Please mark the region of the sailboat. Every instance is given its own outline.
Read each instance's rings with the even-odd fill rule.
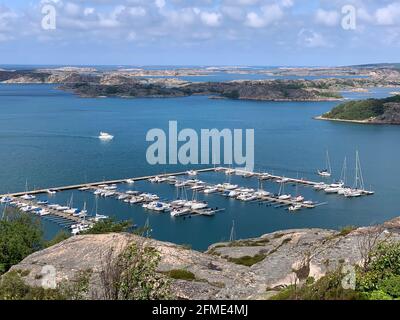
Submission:
[[[347,163],[347,157],[345,157],[344,160],[340,178],[339,181],[336,182],[329,185],[324,191],[327,193],[334,193],[343,194],[350,188],[346,188],[345,185],[346,181]]]
[[[280,186],[278,197],[279,200],[287,200],[291,199],[291,195],[289,194],[284,194],[284,182],[282,182]]]
[[[326,177],[331,177],[332,173],[330,160],[329,155],[328,149],[326,152],[326,165],[325,169],[317,171],[319,176]]]
[[[348,198],[355,197],[359,197],[363,195],[364,191],[364,182],[361,167],[361,166],[358,149],[356,152],[356,162],[355,175],[355,179],[354,184],[352,189],[349,189],[344,192],[345,197],[350,197]]]

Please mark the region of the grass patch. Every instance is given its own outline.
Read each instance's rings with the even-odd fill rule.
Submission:
[[[181,269],[174,269],[169,271],[168,270],[167,274],[170,278],[178,280],[194,281],[196,279],[195,275],[191,272],[187,270]]]
[[[258,254],[254,256],[245,256],[238,258],[230,258],[227,260],[236,264],[247,266],[251,266],[262,261],[266,258],[266,255],[264,254]]]

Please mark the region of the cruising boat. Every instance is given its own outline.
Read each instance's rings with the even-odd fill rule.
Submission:
[[[326,152],[326,168],[322,170],[318,170],[318,175],[322,176],[323,177],[331,177],[332,173],[330,161],[328,149]]]
[[[226,175],[231,175],[235,174],[236,170],[232,169],[226,169],[225,172]]]
[[[293,199],[295,202],[302,202],[306,199],[302,196],[298,196]]]
[[[284,192],[285,187],[285,183],[283,181],[280,186],[280,187],[278,195],[278,199],[281,200],[289,200],[293,197],[289,194],[285,194]]]
[[[222,183],[222,187],[226,190],[233,190],[238,188],[238,185],[236,185],[228,183],[224,183],[223,185]]]
[[[241,194],[236,198],[239,200],[246,202],[252,201],[257,199],[257,196],[253,195],[255,194],[247,193],[243,193]]]
[[[24,200],[32,200],[36,198],[34,195],[30,195],[26,194],[20,197],[20,198]]]
[[[209,194],[214,193],[218,191],[218,188],[214,187],[208,187],[206,188],[205,188],[203,192],[206,194]]]
[[[300,204],[295,204],[297,205],[293,205],[288,208],[288,210],[292,212],[300,210],[302,207]]]
[[[97,137],[101,140],[106,141],[112,140],[114,137],[114,136],[108,133],[104,132],[100,132],[100,135]]]
[[[175,208],[177,209],[173,209],[170,214],[171,214],[172,217],[176,217],[185,215],[190,214],[191,211],[190,208]]]
[[[191,207],[192,210],[198,210],[206,208],[208,205],[208,203],[204,202],[193,201]]]
[[[314,185],[313,188],[316,190],[324,190],[330,186],[322,182],[319,183]]]
[[[193,170],[190,170],[186,172],[189,176],[197,176],[197,171]]]
[[[265,197],[270,196],[270,192],[263,190],[259,190],[254,193],[254,194],[257,198],[261,198]]]

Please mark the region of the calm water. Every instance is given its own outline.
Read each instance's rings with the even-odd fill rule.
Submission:
[[[167,214],[154,214],[113,199],[99,199],[97,211],[123,219],[131,218],[140,226],[149,218],[154,238],[192,245],[195,249],[204,249],[211,243],[229,238],[232,220],[235,220],[237,238],[250,237],[281,229],[308,227],[338,228],[348,225],[368,225],[386,220],[398,215],[399,201],[400,152],[396,147],[399,140],[399,128],[395,126],[377,126],[336,123],[312,120],[312,117],[330,110],[337,102],[304,103],[215,100],[204,97],[194,97],[171,99],[82,99],[48,85],[0,85],[0,193],[23,191],[27,180],[29,189],[151,174],[189,169],[181,166],[151,166],[146,163],[145,153],[149,144],[145,140],[146,132],[152,128],[168,128],[168,120],[177,120],[180,129],[189,127],[198,130],[202,128],[255,128],[255,158],[257,171],[264,170],[288,176],[297,176],[320,180],[313,172],[323,166],[325,149],[329,148],[334,174],[339,175],[344,157],[348,156],[349,178],[351,183],[354,175],[354,153],[357,148],[360,152],[365,182],[377,192],[375,196],[349,200],[338,196],[330,196],[300,187],[297,191],[310,199],[329,203],[312,210],[303,210],[293,215],[284,210],[252,203],[245,204],[216,195],[199,195],[213,206],[227,209],[213,217],[195,217],[184,219],[173,219]],[[168,185],[155,185],[145,182],[135,183],[135,189],[155,192],[165,199],[174,199],[176,190]],[[94,212],[94,197],[89,193],[74,191],[74,205],[81,207],[86,201],[90,211]],[[347,98],[385,97],[392,89],[376,89],[369,93],[346,93]],[[221,174],[202,174],[199,178],[211,182],[224,182],[227,178]],[[103,143],[96,138],[100,130],[115,134],[113,142]],[[51,201],[63,204],[70,200],[71,192],[63,192],[56,195]],[[47,236],[51,237],[60,229],[56,224],[44,221]],[[232,177],[232,182],[257,187],[257,180]],[[265,189],[277,192],[279,185],[266,182]],[[287,186],[287,192],[296,193],[292,186]]]

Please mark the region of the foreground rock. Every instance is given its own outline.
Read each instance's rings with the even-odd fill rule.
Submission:
[[[266,299],[283,286],[304,280],[308,277],[320,278],[329,270],[335,269],[342,264],[356,264],[361,262],[365,245],[375,238],[383,239],[389,237],[400,241],[400,219],[398,218],[377,227],[363,228],[341,232],[319,229],[302,229],[282,231],[264,235],[258,238],[237,241],[233,243],[221,243],[212,245],[206,253],[195,251],[170,243],[148,239],[144,242],[158,249],[162,258],[159,268],[160,273],[175,269],[183,269],[191,272],[196,276],[194,281],[172,280],[173,293],[176,297],[184,299]],[[116,254],[132,241],[143,241],[140,237],[128,234],[106,234],[104,235],[90,235],[73,237],[59,244],[31,255],[12,268],[12,270],[28,270],[29,274],[24,277],[25,281],[31,285],[41,285],[42,268],[47,265],[55,266],[57,272],[57,282],[74,279],[79,271],[92,270],[91,289],[95,292],[98,285],[98,275],[104,264],[104,259],[111,248]],[[239,265],[244,262],[249,266]]]

